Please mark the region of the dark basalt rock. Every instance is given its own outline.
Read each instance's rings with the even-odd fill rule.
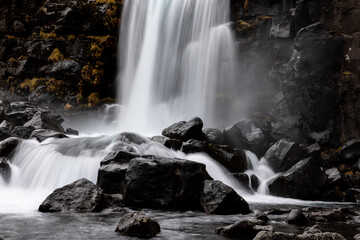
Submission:
[[[265,231],[260,231],[253,240],[266,240],[270,239],[283,240],[347,240],[343,236],[337,233],[327,233],[309,234],[305,234],[299,235],[288,233],[275,232]]]
[[[359,160],[360,156],[360,139],[356,139],[349,141],[346,143],[345,143],[340,152],[340,154],[341,158],[344,163],[355,163]]]
[[[250,176],[251,183],[251,187],[254,191],[258,191],[257,190],[260,185],[260,182],[257,176],[253,174]]]
[[[12,132],[11,131],[11,136],[13,137],[17,137],[23,139],[28,139],[32,136],[31,135],[35,129],[33,126],[23,127],[25,126],[16,126]]]
[[[5,182],[9,182],[11,177],[11,169],[9,164],[9,160],[5,158],[1,157],[3,158],[0,158],[0,176]]]
[[[37,129],[32,132],[30,138],[34,138],[41,142],[49,138],[68,138],[64,133],[60,133],[52,130],[41,129]]]
[[[327,223],[340,222],[344,222],[346,221],[346,217],[342,210],[340,209],[336,209],[332,210],[328,210],[317,212],[312,212],[309,214],[308,215],[308,219],[312,221],[313,222]]]
[[[286,172],[282,174],[271,182],[269,186],[270,193],[279,196],[296,198],[313,200],[321,198],[321,190],[324,186],[327,180],[325,173],[320,169],[319,163],[317,159],[307,158],[299,162]]]
[[[256,226],[253,222],[248,220],[243,220],[245,221],[239,221],[231,225],[223,227],[217,228],[215,232],[226,237],[233,238],[249,239],[253,239],[262,229]]]
[[[0,128],[0,141],[2,141],[10,137],[11,130],[10,130],[6,128]]]
[[[152,141],[157,142],[165,146],[170,149],[177,150],[175,151],[180,150],[183,144],[184,143],[180,140],[176,139],[172,139],[162,136],[155,136],[151,138]]]
[[[235,173],[231,175],[235,178],[235,179],[239,181],[244,188],[248,190],[251,190],[250,185],[250,179],[248,175],[244,173]]]
[[[249,204],[230,187],[219,181],[209,180],[204,181],[204,187],[202,195],[200,200],[203,208],[206,213],[211,214],[235,214],[240,213],[245,214],[250,213]]]
[[[204,181],[210,178],[205,169],[205,165],[187,160],[177,159],[171,159],[153,156],[149,159],[143,158],[136,158],[131,160],[126,172],[125,177],[127,185],[124,197],[126,205],[139,207],[160,208],[187,210],[201,209],[200,203],[200,199],[203,188]]]
[[[296,225],[305,226],[309,225],[310,222],[306,216],[305,216],[301,210],[297,209],[293,209],[289,214],[286,220],[287,223],[290,224]]]
[[[5,140],[0,143],[0,157],[10,157],[16,148],[17,148],[21,141],[21,139],[13,137],[12,137]]]
[[[69,135],[73,135],[78,136],[79,134],[80,133],[76,130],[71,128],[67,128],[65,132],[65,133]]]
[[[297,143],[290,141],[282,139],[275,143],[266,153],[264,157],[267,161],[272,169],[276,172],[279,172],[286,171],[292,167],[294,165],[301,160],[301,157],[303,153],[302,150]]]
[[[63,133],[64,133],[64,130],[62,126],[61,127],[61,122],[60,122],[52,116],[52,115],[45,112],[38,111],[38,112],[34,114],[33,118],[24,124],[24,127],[28,127],[30,126],[35,128],[36,129],[41,129],[52,130],[56,132]]]
[[[14,112],[8,113],[5,117],[6,120],[11,123],[15,125],[16,126],[20,126],[24,124],[32,118],[32,117],[29,112],[25,111],[16,111]]]
[[[205,137],[203,132],[202,131],[203,123],[201,119],[197,117],[194,118],[187,122],[183,121],[176,123],[170,126],[162,131],[162,135],[163,135],[170,138],[177,139],[184,141],[186,141],[192,139],[200,140],[204,140]]]
[[[63,61],[58,61],[52,64],[49,68],[49,73],[53,76],[63,76],[65,77],[70,76],[74,76],[78,75],[81,71],[81,69],[80,64],[76,62],[73,60],[61,60]]]
[[[220,130],[213,128],[206,128],[202,130],[204,131],[206,141],[211,143],[220,145],[224,144],[224,141],[223,134]]]
[[[126,186],[125,177],[126,172],[129,166],[130,160],[141,156],[139,155],[130,153],[128,152],[121,151],[115,152],[110,153],[102,160],[100,164],[100,168],[98,172],[97,185],[104,190],[105,193],[111,194],[118,193],[123,194],[125,190]]]
[[[207,142],[194,140],[191,140],[183,144],[182,151],[187,153],[205,152],[206,153],[226,168],[233,173],[242,172],[247,170],[247,163],[246,156],[244,150],[234,149],[226,145],[220,145],[212,144]]]
[[[160,232],[160,226],[157,222],[153,220],[144,213],[142,212],[134,212],[126,215],[121,219],[115,231],[128,236],[143,238],[151,238],[155,236],[156,234]]]
[[[5,120],[0,124],[0,128],[4,128],[10,131],[12,131],[15,127],[15,125]]]
[[[346,191],[345,200],[345,201],[350,202],[360,203],[360,189],[358,189],[350,188],[350,189]]]
[[[77,212],[81,213],[90,212],[99,212],[105,208],[104,197],[103,191],[93,183],[86,179],[81,179],[76,181],[61,188],[57,189],[52,193],[43,201],[39,207],[39,212]]]

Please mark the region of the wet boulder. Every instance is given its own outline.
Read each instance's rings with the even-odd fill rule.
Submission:
[[[155,136],[151,138],[152,141],[157,142],[161,144],[170,149],[177,150],[175,151],[180,150],[183,144],[184,143],[180,140],[176,139],[172,139],[162,136]]]
[[[126,215],[121,219],[115,231],[124,235],[141,238],[151,238],[155,236],[156,234],[160,232],[160,226],[157,222],[153,220],[143,212],[134,212]]]
[[[345,143],[340,152],[340,156],[343,162],[346,163],[355,163],[359,160],[360,156],[360,139],[356,139],[349,141],[346,143]]]
[[[346,240],[346,238],[341,235],[337,233],[327,233],[309,234],[305,234],[299,235],[288,233],[275,232],[267,231],[260,231],[253,240],[266,240],[270,239],[283,240],[330,240]]]
[[[52,193],[43,201],[39,207],[39,212],[77,212],[81,213],[90,212],[99,212],[105,208],[105,204],[103,191],[89,180],[83,178],[65,186],[57,189]]]
[[[67,128],[65,132],[66,134],[71,135],[78,136],[79,134],[80,133],[76,130],[71,128]]]
[[[8,129],[4,128],[0,128],[0,141],[2,141],[10,137],[11,135],[10,136],[11,131]]]
[[[124,195],[125,203],[129,206],[167,209],[192,210],[201,209],[200,200],[203,189],[204,181],[210,178],[205,169],[205,165],[203,164],[181,159],[173,159],[153,156],[148,158],[136,158],[131,160],[128,167],[125,176],[126,184],[126,189]]]
[[[28,139],[32,136],[31,135],[35,129],[33,126],[23,127],[25,126],[16,126],[12,132],[11,131],[11,136],[13,137],[17,137],[23,139]]]
[[[218,234],[222,235],[225,237],[234,238],[249,239],[253,239],[259,232],[263,230],[264,227],[259,226],[255,225],[255,223],[249,220],[242,220],[244,221],[239,221],[235,223],[228,226],[221,227],[217,228],[215,232]]]
[[[303,153],[302,150],[298,144],[294,142],[283,139],[277,142],[272,146],[269,148],[264,157],[267,161],[272,169],[276,172],[281,172],[289,170],[294,165],[301,160],[301,157]]]
[[[123,194],[126,186],[125,177],[126,172],[129,166],[130,160],[141,156],[139,155],[123,151],[119,151],[117,152],[111,152],[101,161],[99,170],[98,172],[97,185],[104,190],[105,193],[109,194],[113,194],[118,193]]]
[[[236,214],[240,213],[245,214],[250,213],[249,204],[231,188],[220,181],[212,180],[207,180],[204,182],[204,186],[200,201],[203,208],[206,213],[211,214]]]
[[[32,132],[30,138],[34,138],[41,142],[49,138],[69,138],[63,133],[58,132],[51,130],[41,129],[37,129]]]
[[[8,157],[12,155],[12,154],[21,142],[21,139],[13,137],[12,137],[0,142],[0,157]]]
[[[31,117],[32,117],[30,113],[24,110],[25,111],[16,111],[9,113],[5,116],[5,119],[9,122],[15,125],[16,126],[21,126],[31,119]]]
[[[170,138],[177,139],[184,141],[191,140],[189,139],[203,140],[205,137],[203,131],[202,133],[203,124],[202,120],[200,118],[196,117],[187,122],[183,121],[176,123],[175,123],[162,131],[162,135],[163,135]]]
[[[52,130],[56,132],[63,133],[64,133],[64,130],[62,126],[61,127],[61,122],[50,114],[46,112],[39,111],[34,114],[33,118],[24,124],[24,127],[28,127],[31,126],[35,128],[36,129],[41,129]]]
[[[183,144],[182,151],[186,153],[190,153],[203,152],[207,154],[226,168],[233,173],[242,172],[247,170],[247,164],[246,155],[244,150],[236,149],[230,147],[226,145],[218,145],[203,141],[191,140]]]
[[[0,176],[5,182],[9,182],[10,181],[11,173],[11,169],[9,164],[9,160],[5,158],[1,157],[3,158],[0,158]]]
[[[297,209],[293,209],[289,214],[287,217],[286,222],[289,224],[302,226],[306,226],[309,225],[310,221],[308,219],[303,213],[301,210]]]
[[[65,77],[72,76],[78,76],[81,71],[81,67],[79,63],[73,60],[62,60],[60,61],[55,62],[49,67],[48,71],[51,76],[61,76]]]
[[[223,134],[220,130],[213,128],[206,128],[202,130],[204,131],[206,141],[215,144],[220,144],[218,145],[224,144],[224,141]]]
[[[279,176],[269,183],[269,190],[271,194],[278,196],[313,200],[321,198],[321,191],[326,183],[327,179],[326,175],[320,167],[317,159],[307,158],[299,162],[287,171]]]

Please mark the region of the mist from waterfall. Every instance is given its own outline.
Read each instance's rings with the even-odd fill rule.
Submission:
[[[187,120],[195,116],[202,118],[207,125],[214,127],[223,127],[238,119],[234,105],[236,101],[236,74],[237,64],[235,44],[230,27],[229,19],[230,9],[229,0],[134,0],[126,1],[123,12],[120,36],[119,85],[118,98],[124,109],[120,112],[119,121],[120,129],[145,133],[149,131],[159,132],[168,125],[176,121]]]

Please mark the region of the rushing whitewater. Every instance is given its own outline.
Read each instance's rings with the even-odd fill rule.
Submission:
[[[235,44],[229,25],[229,0],[134,0],[125,2],[121,28],[119,72],[120,84],[118,92],[120,103],[126,107],[120,114],[120,128],[144,133],[151,131],[158,132],[168,125],[176,121],[189,119],[196,115],[203,118],[208,125],[214,127],[230,123],[230,108],[234,116],[235,114],[233,109],[236,95],[235,80],[237,65]]]

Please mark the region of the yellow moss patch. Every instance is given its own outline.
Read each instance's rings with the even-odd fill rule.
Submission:
[[[73,107],[71,104],[67,103],[66,104],[64,107],[64,111],[69,111],[74,108]]]
[[[75,35],[68,35],[67,38],[70,42],[71,41],[75,40],[76,36],[75,38]]]
[[[57,80],[53,78],[49,78],[46,84],[46,91],[51,93],[57,96],[61,97],[66,95],[67,93],[68,85],[65,81],[61,80]]]
[[[19,57],[18,60],[19,61],[28,59],[27,58],[27,56],[23,56],[23,55]]]
[[[96,0],[96,4],[116,4],[116,0]]]
[[[252,25],[242,20],[237,20],[236,23],[236,27],[238,32],[241,32],[248,29],[252,28]]]
[[[100,98],[99,93],[92,93],[88,96],[87,101],[88,99],[88,104],[90,107],[94,107],[100,105],[101,103],[101,102]]]
[[[96,43],[92,43],[94,44],[91,44],[90,53],[91,51],[91,56],[96,59],[101,59],[102,54],[103,50],[103,48],[102,48],[98,45]]]
[[[57,36],[54,30],[49,33],[47,33],[43,32],[43,29],[41,29],[39,36],[42,38],[47,39],[52,38],[56,38]]]
[[[48,61],[52,61],[54,62],[62,60],[64,60],[64,56],[63,56],[58,48],[55,48],[52,52],[48,59]]]
[[[11,35],[6,35],[6,38],[9,39],[15,39],[15,36]]]
[[[345,176],[352,176],[354,174],[353,171],[349,171],[345,173]]]
[[[17,61],[14,57],[11,57],[8,61],[9,65],[10,64]]]
[[[32,79],[25,79],[23,83],[20,84],[20,89],[31,92],[35,90],[37,87],[45,84],[47,80],[44,78],[34,78]]]

